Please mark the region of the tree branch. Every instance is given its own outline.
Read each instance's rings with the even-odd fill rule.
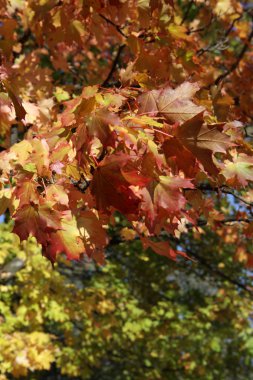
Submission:
[[[228,29],[226,30],[225,34],[226,38],[231,32],[235,24],[243,18],[243,16],[248,14],[249,15],[252,17],[253,17],[253,9],[251,8],[247,8],[249,9],[244,9],[242,13],[236,18],[232,21]]]
[[[230,68],[226,71],[218,76],[215,81],[214,84],[217,85],[224,79],[229,75],[236,70],[248,49],[250,44],[253,37],[253,26],[252,29],[241,51],[236,60]]]
[[[186,33],[189,35],[193,33],[201,32],[203,31],[207,31],[207,29],[211,26],[212,22],[212,17],[211,17],[209,22],[207,22],[209,23],[205,25],[196,29],[191,29]]]
[[[181,25],[185,22],[188,16],[192,6],[194,4],[194,0],[191,0],[189,3],[185,13],[182,20],[180,24]]]
[[[253,290],[246,285],[237,280],[233,278],[232,278],[220,270],[216,267],[213,267],[207,260],[197,253],[192,251],[187,248],[186,251],[189,255],[197,259],[200,264],[204,266],[213,274],[227,281],[232,284],[237,286],[238,288],[242,289],[248,293],[252,296],[253,294]]]
[[[18,38],[17,42],[23,45],[24,44],[31,38],[32,34],[31,29],[29,28],[27,29],[26,29],[22,36],[19,38]]]
[[[229,27],[226,31],[225,33],[225,37],[227,37],[231,32],[236,22],[240,21],[240,20],[243,16],[243,14],[240,15],[240,16],[234,19],[231,23]]]
[[[222,37],[218,42],[209,44],[209,45],[204,48],[199,49],[196,54],[200,57],[201,56],[205,53],[216,49],[221,50],[219,51],[226,50],[228,48],[227,41],[228,43],[228,39],[224,37]]]
[[[252,296],[253,294],[253,288],[250,287],[244,284],[238,280],[230,277],[230,276],[221,271],[219,268],[215,267],[209,263],[206,259],[197,253],[182,245],[182,241],[179,239],[173,236],[166,234],[166,238],[171,242],[181,247],[189,256],[194,258],[203,266],[207,269],[209,273],[221,278],[223,280],[227,280],[230,284],[235,285],[239,288],[243,290]],[[112,240],[111,239],[110,246],[117,245],[123,242],[121,238],[117,237]],[[140,240],[140,237],[137,237],[133,240]]]
[[[107,87],[107,86],[110,81],[119,62],[120,57],[122,52],[126,46],[127,45],[123,44],[121,46],[120,44],[118,51],[114,60],[113,60],[111,69],[107,76],[107,77],[104,81],[101,86],[103,87]]]
[[[253,218],[243,218],[229,217],[225,219],[217,221],[217,223],[224,224],[236,222],[240,223],[242,222],[247,223],[251,223],[253,222]],[[200,219],[196,222],[198,223],[195,225],[191,223],[187,223],[186,226],[189,229],[197,226],[198,227],[205,226],[209,223],[207,222],[209,221]]]
[[[127,35],[122,31],[121,27],[116,24],[102,14],[99,14],[99,16],[109,24],[113,26],[118,32],[119,33],[124,37],[127,38]]]
[[[182,247],[182,242],[177,238],[170,236],[169,235],[169,240],[170,240],[183,248],[187,254],[191,257],[193,257],[198,260],[199,263],[207,269],[212,274],[219,277],[224,280],[228,281],[231,284],[235,285],[239,288],[243,290],[252,296],[253,294],[253,288],[250,287],[244,284],[236,279],[232,278],[228,275],[221,271],[219,268],[215,267],[208,262],[204,257],[186,247]]]
[[[240,196],[236,194],[230,189],[226,186],[217,187],[213,187],[205,184],[206,185],[200,185],[196,187],[198,189],[202,191],[210,191],[218,193],[220,192],[226,194],[232,195],[235,198],[248,205],[249,206],[253,207],[253,202],[246,201],[245,199]],[[188,190],[195,190],[193,189],[185,189]]]

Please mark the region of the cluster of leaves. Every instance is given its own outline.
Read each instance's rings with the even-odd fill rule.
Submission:
[[[84,260],[82,264],[60,260],[54,271],[50,271],[50,263],[41,256],[40,249],[33,238],[19,245],[14,235],[10,233],[10,226],[2,224],[0,230],[1,249],[0,254],[0,342],[1,346],[0,365],[0,379],[27,378],[34,380],[73,379],[129,380],[133,379],[214,379],[229,380],[236,376],[237,380],[252,379],[253,330],[251,325],[252,303],[246,293],[242,298],[242,290],[202,267],[191,262],[186,265],[183,261],[175,264],[162,257],[143,251],[140,241],[116,243],[118,233],[113,232],[114,245],[109,246],[110,261],[102,270],[91,261]],[[243,268],[230,260],[236,245],[231,241],[221,245],[218,235],[208,233],[205,240],[192,240],[191,249],[198,254],[205,250],[205,258],[224,270],[228,275],[241,280],[247,280]]]
[[[132,236],[140,239],[144,248],[151,247],[157,253],[174,259],[185,252],[174,249],[165,241],[153,241],[163,233],[177,238],[190,227],[198,228],[200,220],[214,228],[226,224],[227,213],[216,207],[212,192],[218,195],[244,191],[251,187],[253,179],[253,149],[245,139],[245,130],[242,123],[250,121],[253,98],[240,91],[239,97],[237,84],[251,67],[252,9],[237,1],[194,1],[187,2],[167,0],[146,1],[102,0],[81,1],[31,0],[9,1],[1,0],[0,47],[2,51],[0,76],[2,85],[0,134],[2,138],[0,208],[1,213],[8,211],[15,222],[13,231],[24,241],[32,234],[42,246],[44,255],[54,262],[59,253],[65,253],[68,258],[77,259],[86,254],[100,263],[104,262],[104,248],[108,243],[107,230],[115,221],[115,211],[122,213],[131,224]],[[244,220],[247,225],[242,225],[248,238],[252,235],[253,227],[248,214],[252,205],[252,193],[249,192],[246,208],[234,215],[235,220]],[[218,38],[214,31],[225,31],[228,46],[224,53],[212,40]],[[247,76],[248,83],[243,83],[247,94],[252,80]]]

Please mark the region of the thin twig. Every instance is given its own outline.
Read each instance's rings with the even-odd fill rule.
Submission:
[[[242,223],[240,222],[248,223],[248,224],[253,222],[253,218],[242,218],[230,217],[223,220],[218,220],[217,223],[220,224],[234,223],[235,222]],[[189,229],[193,229],[191,228],[205,226],[208,224],[208,220],[200,220],[202,219],[198,220],[196,224],[195,225],[191,223],[187,223],[186,226]]]
[[[219,268],[215,267],[208,262],[204,257],[188,248],[189,247],[182,247],[182,243],[179,239],[172,236],[168,236],[169,240],[181,246],[189,256],[189,257],[193,257],[198,260],[198,262],[202,265],[207,268],[210,273],[221,278],[221,279],[225,280],[243,290],[248,293],[252,296],[253,294],[253,289],[242,283],[236,279],[232,278],[219,269]]]
[[[231,32],[234,27],[235,23],[239,21],[243,16],[243,14],[240,15],[240,16],[234,19],[231,23],[229,27],[226,31],[225,33],[225,37],[227,37]]]
[[[245,200],[245,199],[240,196],[236,194],[231,190],[224,188],[223,187],[221,191],[223,192],[223,193],[232,195],[233,197],[250,206],[253,207],[253,203]]]
[[[192,257],[196,259],[197,259],[198,264],[199,263],[203,266],[208,269],[209,273],[219,277],[224,280],[225,280],[243,290],[248,293],[252,296],[253,292],[253,289],[237,280],[237,279],[232,278],[228,275],[221,271],[219,268],[215,267],[209,263],[206,259],[197,253],[192,251],[188,247],[184,247],[181,240],[173,236],[166,234],[166,238],[171,242],[181,247],[187,253],[190,258]],[[123,242],[121,238],[117,237],[110,241],[110,247],[112,247],[119,244]],[[140,237],[139,236],[134,239],[135,241],[139,241]]]
[[[217,42],[209,44],[209,45],[204,48],[199,49],[196,53],[198,57],[199,57],[207,52],[211,51],[215,49],[224,50],[227,48],[226,43],[228,41],[228,37],[237,21],[240,21],[245,14],[248,14],[253,18],[252,8],[247,10],[243,12],[240,16],[234,19],[228,28],[225,32],[221,40]],[[196,30],[190,31],[188,34],[200,31],[197,28]],[[228,72],[226,75],[230,74],[230,70],[226,70],[226,74]],[[211,85],[206,88],[209,89]],[[239,62],[238,62],[236,67],[235,68],[238,66]],[[247,42],[244,46],[246,45],[247,47]],[[240,55],[240,53],[238,57],[239,59]],[[211,20],[212,22],[212,17]],[[201,27],[200,30],[201,32]]]
[[[207,52],[213,51],[217,49],[218,50],[223,51],[221,50],[226,50],[228,47],[228,39],[224,37],[220,39],[222,40],[215,43],[210,44],[204,48],[199,49],[196,53],[198,57],[199,57],[206,53]]]
[[[189,3],[185,13],[182,20],[180,24],[181,25],[185,22],[188,16],[192,6],[194,4],[194,0],[191,0],[190,3]]]
[[[217,276],[242,289],[248,293],[252,296],[253,292],[248,286],[233,278],[232,278],[220,270],[216,267],[214,267],[204,258],[197,253],[192,251],[188,249],[186,249],[187,254],[197,259],[200,264],[204,266],[212,273]]]
[[[226,186],[217,187],[213,187],[207,184],[203,184],[196,187],[198,190],[205,191],[212,191],[218,193],[220,192],[225,194],[229,194],[233,196],[235,198],[248,205],[249,206],[253,207],[253,202],[250,202],[246,200],[240,196],[234,193],[231,189]],[[184,189],[187,190],[195,190],[193,189]]]
[[[198,29],[192,29],[187,32],[188,35],[191,35],[189,34],[200,32],[205,30],[205,32],[208,27],[208,25],[205,25],[205,26],[197,28]]]
[[[118,51],[114,60],[113,61],[111,69],[106,78],[102,84],[102,87],[106,87],[110,81],[113,75],[118,63],[119,63],[120,56],[126,45],[125,44],[121,44],[123,45],[120,45]]]
[[[253,9],[251,8],[247,8],[249,9],[244,9],[242,13],[236,18],[232,21],[229,27],[225,33],[226,38],[229,35],[233,29],[234,25],[243,18],[243,16],[248,14],[248,15],[252,17],[253,15]]]
[[[229,69],[228,69],[223,73],[218,76],[215,81],[214,84],[217,85],[224,79],[229,75],[236,70],[244,56],[248,49],[250,44],[253,37],[253,27],[241,51],[236,60]]]
[[[193,33],[205,31],[207,32],[207,31],[212,24],[214,16],[212,15],[214,14],[211,14],[210,21],[205,25],[196,29],[191,29],[186,33],[189,35]]]
[[[30,28],[26,29],[26,30],[20,38],[18,38],[17,42],[23,45],[24,44],[27,42],[32,35],[31,29]]]
[[[122,30],[122,28],[106,17],[103,14],[99,14],[100,17],[115,28],[123,37],[127,38],[127,36]]]

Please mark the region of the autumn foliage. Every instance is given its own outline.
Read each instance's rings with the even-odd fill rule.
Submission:
[[[252,86],[252,9],[246,4],[234,0],[222,1],[124,0],[8,1],[1,0],[0,5],[1,91],[0,95],[1,173],[0,213],[8,212],[15,223],[13,231],[22,241],[33,235],[42,246],[43,253],[53,263],[62,252],[70,259],[78,259],[85,254],[100,263],[104,263],[104,250],[109,241],[108,229],[115,223],[115,213],[120,212],[129,223],[124,239],[140,239],[144,248],[152,248],[156,253],[175,259],[178,255],[189,256],[178,244],[181,234],[193,229],[200,233],[203,225],[223,231],[229,223],[238,221],[238,227],[248,239],[253,234],[253,224],[250,217],[252,204],[253,150],[246,130],[252,119],[253,100],[250,90]],[[243,205],[236,212],[218,206],[220,199],[229,194]]]

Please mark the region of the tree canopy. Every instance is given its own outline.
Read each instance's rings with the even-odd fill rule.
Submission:
[[[127,238],[139,239],[145,249],[149,247],[159,254],[175,260],[179,256],[190,256],[180,246],[180,235],[193,230],[201,232],[201,226],[206,225],[212,230],[224,230],[233,220],[244,237],[239,243],[243,250],[253,231],[251,212],[252,205],[253,157],[250,134],[252,119],[252,54],[251,43],[253,35],[251,3],[232,0],[207,1],[139,0],[65,0],[0,0],[1,91],[0,96],[1,173],[0,212],[9,214],[14,221],[13,231],[22,241],[33,235],[42,247],[42,253],[53,263],[62,252],[70,259],[80,259],[84,254],[104,264],[104,250],[109,241],[108,230],[115,222],[115,216],[119,211],[128,221]],[[229,196],[240,202],[237,210],[218,207],[222,198]],[[250,266],[252,260],[248,250],[243,257]]]

